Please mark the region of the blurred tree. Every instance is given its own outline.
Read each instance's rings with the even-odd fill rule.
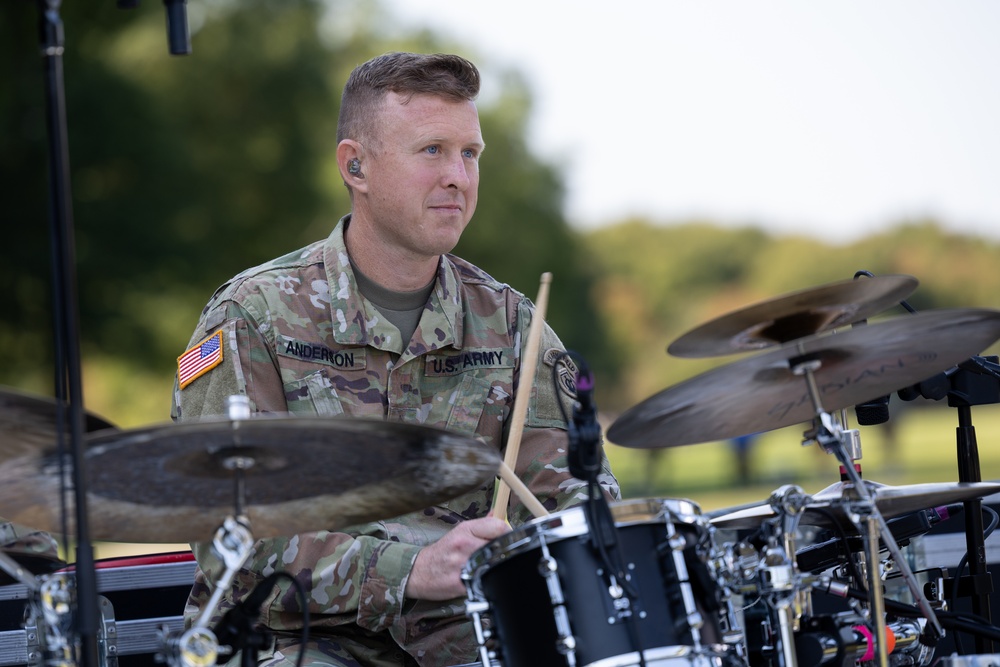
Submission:
[[[66,29],[65,72],[84,356],[124,360],[135,373],[147,372],[169,386],[175,356],[183,350],[200,308],[221,282],[243,269],[326,236],[350,204],[333,159],[340,90],[354,65],[391,49],[446,50],[430,32],[393,37],[383,30],[388,20],[374,3],[258,0],[189,2],[193,54],[176,58],[167,53],[162,3],[150,2],[125,12],[112,1],[99,5],[65,3],[61,12]],[[523,138],[532,100],[521,76],[506,72],[499,91],[485,91],[480,113],[487,142],[479,209],[457,252],[534,298],[542,271],[556,274],[548,319],[597,368],[612,367],[591,296],[587,260],[562,214],[562,180],[556,169],[537,160]],[[0,180],[10,195],[3,216],[12,232],[0,263],[15,289],[0,292],[0,383],[45,388],[51,374],[46,158],[42,65],[37,51],[37,8],[31,3],[7,3],[0,8],[0,72],[9,83],[0,93]]]
[[[716,366],[734,361],[731,356],[702,359],[675,359],[664,352],[669,343],[690,329],[726,313],[791,292],[850,279],[860,269],[879,275],[901,273],[915,276],[921,283],[907,301],[918,310],[933,308],[1000,307],[1000,276],[990,269],[1000,260],[1000,245],[944,231],[939,221],[905,221],[863,240],[840,247],[802,235],[773,238],[754,228],[725,228],[703,222],[656,223],[632,219],[589,232],[585,237],[601,273],[596,288],[610,343],[626,357],[622,383],[614,390],[614,401],[604,407],[619,411],[657,392]],[[902,308],[888,308],[884,316],[900,315]]]

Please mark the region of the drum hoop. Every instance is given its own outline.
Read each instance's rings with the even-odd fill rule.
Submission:
[[[464,569],[463,576],[471,580],[479,581],[483,571],[495,567],[508,558],[528,552],[546,544],[587,534],[587,523],[581,506],[577,505],[547,516],[536,518],[495,539],[472,554]],[[660,498],[639,498],[610,502],[610,508],[617,527],[662,522],[669,520],[688,524],[708,523],[703,519],[700,506],[688,499]]]
[[[534,519],[491,541],[472,554],[465,568],[466,574],[472,573],[478,581],[481,570],[491,568],[510,557],[533,550],[544,542],[558,541],[586,534],[587,530],[586,521],[581,506],[575,506],[547,516]]]
[[[617,525],[631,525],[637,523],[645,523],[663,520],[667,518],[687,524],[708,523],[703,517],[701,507],[691,500],[671,498],[639,498],[610,503],[611,511]]]

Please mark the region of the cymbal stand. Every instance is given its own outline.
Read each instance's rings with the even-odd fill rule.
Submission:
[[[212,595],[191,627],[176,637],[164,637],[166,663],[179,667],[207,667],[215,663],[219,648],[218,636],[209,626],[209,622],[217,609],[223,596],[231,586],[236,574],[249,557],[254,543],[247,517],[243,513],[245,502],[244,472],[253,465],[253,460],[246,457],[231,456],[223,464],[234,472],[234,498],[235,514],[226,517],[213,538],[213,550],[226,567],[216,582]],[[245,396],[228,396],[227,403],[229,418],[233,421],[234,445],[239,443],[239,422],[250,417],[249,399]]]
[[[840,423],[842,426],[842,435],[851,461],[851,465],[860,475],[861,469],[861,465],[855,462],[862,460],[863,455],[859,429],[847,429],[847,420],[846,411],[840,410]],[[842,470],[840,472],[841,481],[848,481],[848,475],[846,471]]]
[[[25,569],[14,559],[0,551],[0,567],[28,589],[29,601],[24,626],[36,639],[38,657],[36,663],[51,667],[76,667],[76,647],[69,639],[72,635],[72,628],[74,621],[73,611],[76,600],[75,590],[70,579],[60,576],[38,578]]]
[[[208,624],[217,609],[225,592],[229,589],[237,573],[249,556],[254,542],[245,517],[228,516],[216,532],[213,541],[213,549],[225,565],[225,569],[216,582],[212,596],[190,628],[175,637],[163,637],[164,651],[167,664],[177,667],[206,667],[215,663],[219,648],[217,636]]]
[[[250,555],[253,542],[245,517],[228,516],[215,534],[213,541],[213,549],[225,565],[225,570],[216,582],[211,598],[191,627],[176,637],[166,636],[162,638],[166,663],[178,667],[207,667],[215,664],[219,649],[219,644],[216,635],[207,625],[218,607],[222,597],[231,585],[236,574]]]
[[[798,486],[786,485],[772,493],[769,502],[780,519],[780,536],[769,535],[763,551],[761,588],[762,592],[777,615],[780,652],[777,656],[780,667],[797,667],[795,635],[808,593],[804,594],[797,577],[794,556],[796,551],[795,538],[802,509],[807,505],[810,498]],[[779,545],[777,537],[782,538]]]
[[[815,436],[816,441],[823,450],[836,456],[854,487],[859,499],[850,502],[851,517],[858,523],[864,521],[868,563],[869,596],[871,600],[871,620],[875,625],[874,639],[878,650],[879,664],[888,665],[883,590],[878,568],[879,556],[879,535],[889,550],[898,569],[932,630],[934,641],[944,636],[944,631],[913,573],[901,552],[884,518],[875,503],[873,495],[854,466],[849,453],[843,429],[823,407],[820,398],[820,393],[814,374],[821,364],[821,360],[810,358],[789,359],[790,370],[805,379],[810,397],[815,408],[819,424]]]

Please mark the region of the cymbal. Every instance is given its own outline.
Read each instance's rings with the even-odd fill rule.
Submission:
[[[58,427],[58,410],[59,402],[55,399],[22,392],[13,389],[0,387],[0,460],[22,454],[27,454],[56,443]],[[89,432],[115,428],[111,423],[92,413],[84,412],[84,431]],[[68,409],[66,414],[68,434]]]
[[[121,542],[179,543],[209,541],[226,516],[235,513],[237,468],[241,471],[247,514],[254,537],[273,537],[320,530],[338,530],[351,525],[394,517],[444,502],[483,485],[495,478],[500,460],[499,453],[478,439],[421,425],[360,419],[280,416],[259,416],[242,421],[219,420],[180,423],[88,437],[84,457],[87,473],[90,532],[92,539]],[[0,465],[0,513],[24,524],[52,531],[60,530],[58,504],[58,473],[51,453],[9,460]]]
[[[881,312],[904,299],[916,289],[918,282],[916,278],[906,275],[885,275],[868,278],[836,282],[790,293],[728,313],[699,326],[683,335],[668,346],[668,354],[680,357],[706,357],[758,350],[786,343],[801,338],[862,321]]]
[[[823,410],[834,411],[878,398],[926,379],[982,351],[1000,337],[1000,311],[988,309],[948,309],[906,315],[868,325],[805,338],[704,373],[651,396],[621,415],[609,428],[607,438],[617,445],[639,448],[657,448],[728,439],[810,421],[816,414],[804,377],[792,373],[793,362],[808,358],[822,364],[813,372]]]
[[[889,519],[925,509],[982,498],[1000,492],[1000,482],[929,483],[901,486],[889,486],[865,480],[876,506],[883,517]],[[846,500],[859,498],[858,490],[852,482],[838,482],[813,495],[803,510],[801,521],[804,525],[833,526],[829,514],[816,511],[826,508],[839,521],[847,523]],[[724,529],[753,529],[758,527],[766,520],[778,516],[766,501],[755,506],[742,508],[729,513],[711,515],[710,521],[714,526]]]

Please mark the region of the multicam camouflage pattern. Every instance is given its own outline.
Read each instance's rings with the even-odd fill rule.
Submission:
[[[181,390],[175,384],[173,418],[185,420],[226,413],[226,396],[246,394],[254,411],[317,415],[344,415],[418,423],[475,435],[501,450],[507,441],[514,394],[520,383],[520,352],[534,309],[527,298],[455,256],[446,256],[439,265],[438,280],[415,333],[408,342],[358,291],[342,235],[350,217],[341,220],[328,239],[240,274],[217,291],[204,310],[190,345],[221,329],[225,343],[223,363]],[[225,597],[220,613],[251,592],[261,579],[279,569],[295,576],[308,592],[311,635],[316,642],[339,646],[367,665],[452,665],[474,661],[477,647],[461,600],[437,604],[403,598],[407,577],[420,548],[441,538],[455,523],[488,514],[494,491],[493,482],[473,492],[422,512],[354,527],[346,532],[321,532],[257,541],[253,554]],[[550,511],[557,511],[583,500],[583,483],[570,476],[566,460],[566,426],[560,405],[570,405],[565,382],[553,387],[552,367],[538,362],[516,472]],[[262,607],[262,620],[281,636],[294,637],[303,622],[295,588],[283,580]],[[194,545],[200,571],[187,608],[192,615],[207,601],[222,567],[207,545]],[[512,495],[508,519],[514,527],[533,517]],[[545,325],[539,354],[564,348],[555,333]],[[605,461],[601,482],[612,498],[619,497],[618,485]]]
[[[0,547],[5,552],[11,554],[23,554],[31,556],[43,557],[54,561],[58,561],[58,544],[54,537],[48,533],[7,521],[0,517]]]

